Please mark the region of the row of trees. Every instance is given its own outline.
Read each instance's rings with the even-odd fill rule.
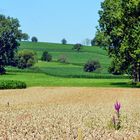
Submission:
[[[95,46],[95,44],[93,44],[93,40],[91,40],[87,38],[88,39],[85,39],[82,43],[83,45],[88,46]],[[64,37],[61,41],[62,44],[65,45],[67,44],[67,41]]]

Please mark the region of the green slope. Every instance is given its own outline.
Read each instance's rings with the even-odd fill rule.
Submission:
[[[43,62],[40,60],[32,68],[23,70],[11,67],[7,67],[7,74],[3,76],[0,76],[0,80],[18,80],[26,82],[28,86],[82,86],[103,87],[128,87],[127,82],[130,81],[127,76],[115,76],[108,73],[108,68],[110,64],[111,60],[110,59],[107,55],[106,51],[99,47],[83,47],[83,48],[80,52],[76,52],[72,50],[73,45],[66,45],[50,43],[39,43],[25,42],[21,42],[21,46],[20,46],[19,50],[27,49],[35,51],[37,54],[39,60],[43,52],[43,51],[47,51],[52,54],[53,58],[53,61],[48,63],[49,62]],[[83,69],[84,64],[90,59],[97,60],[101,63],[101,69],[91,73],[84,72]],[[61,56],[59,55],[64,55],[67,57],[68,63],[64,64],[57,62],[57,59]]]
[[[83,47],[83,48],[80,52],[76,52],[72,50],[73,45],[64,45],[60,44],[46,43],[39,43],[25,42],[21,42],[21,45],[20,49],[28,49],[32,50],[36,52],[38,56],[38,59],[40,59],[43,51],[47,50],[48,52],[52,54],[53,58],[53,61],[57,61],[60,56],[63,55],[67,57],[67,59],[68,63],[73,64],[79,65],[81,70],[80,71],[83,71],[83,66],[87,61],[92,59],[95,60],[99,60],[101,64],[101,68],[100,73],[108,73],[108,71],[107,70],[110,64],[110,60],[108,56],[106,51],[98,47]],[[71,64],[73,70],[74,67],[76,69],[79,68],[74,65],[72,66]],[[57,64],[55,63],[54,64],[57,68]],[[52,66],[47,66],[50,67]],[[79,69],[77,70],[79,71]]]

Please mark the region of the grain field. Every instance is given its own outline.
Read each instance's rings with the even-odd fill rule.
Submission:
[[[51,88],[39,87],[30,88],[21,90],[1,90],[0,93],[0,140],[65,140],[132,140],[136,140],[140,138],[140,89],[111,88],[89,88],[55,87]],[[117,99],[121,104],[121,126],[120,130],[116,130],[110,125],[114,114],[114,104]]]

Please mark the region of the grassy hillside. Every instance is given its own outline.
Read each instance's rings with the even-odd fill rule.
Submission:
[[[39,60],[32,68],[23,70],[11,67],[7,67],[7,75],[1,76],[0,79],[11,80],[20,80],[26,82],[28,86],[94,86],[99,87],[103,86],[108,87],[129,86],[125,84],[129,81],[126,76],[115,76],[108,73],[108,68],[110,64],[111,60],[110,59],[107,55],[106,51],[99,47],[83,47],[83,48],[80,52],[76,52],[72,49],[73,45],[66,45],[50,43],[39,43],[25,42],[21,42],[21,46],[20,46],[19,50],[27,49],[35,51]],[[83,71],[83,67],[86,62],[91,59],[94,60],[98,60],[101,64],[101,69],[98,70],[94,72],[89,73]],[[43,51],[47,51],[52,54],[53,58],[53,62],[42,62],[40,59],[43,52]],[[68,63],[65,63],[67,64],[57,62],[58,58],[62,55],[63,55],[67,57]]]
[[[107,55],[107,52],[104,50],[98,47],[83,47],[83,48],[80,52],[76,52],[73,50],[72,49],[73,45],[66,45],[50,43],[39,43],[25,42],[21,42],[21,46],[20,49],[27,49],[34,50],[38,55],[39,60],[41,56],[43,51],[47,50],[49,52],[53,55],[53,60],[56,61],[59,57],[60,55],[64,55],[68,58],[68,62],[70,63],[82,65],[83,64],[88,60],[91,59],[99,60],[102,65],[104,66],[108,66],[110,64],[110,60]]]
[[[36,66],[40,66],[44,69],[43,70],[46,68],[49,70],[46,72],[51,72],[52,75],[53,69],[59,67],[59,69],[57,69],[57,74],[60,69],[62,75],[62,73],[61,69],[64,71],[65,68],[68,74],[68,70],[70,73],[74,73],[78,72],[79,74],[83,73],[83,66],[87,61],[92,59],[95,60],[99,60],[101,64],[101,68],[99,72],[98,70],[98,73],[108,73],[107,69],[110,64],[110,60],[107,55],[107,52],[104,50],[98,47],[83,47],[83,48],[80,52],[76,52],[73,50],[72,49],[73,45],[67,45],[48,43],[39,43],[25,42],[21,42],[21,46],[20,49],[28,49],[32,50],[36,52],[38,56],[38,59],[40,59],[43,51],[47,50],[53,57],[53,61],[57,61],[60,56],[63,55],[67,58],[68,63],[72,65],[60,64],[58,63],[51,64],[43,63]],[[89,75],[89,73],[84,73],[88,75]],[[94,73],[90,74],[91,76]],[[60,67],[61,66],[61,68]]]

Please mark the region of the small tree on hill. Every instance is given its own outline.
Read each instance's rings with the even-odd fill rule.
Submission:
[[[38,42],[38,41],[37,37],[33,36],[35,37],[32,37],[31,41],[32,39],[32,42]]]
[[[92,72],[101,67],[100,63],[98,62],[100,61],[95,60],[97,61],[93,60],[89,60],[84,66],[84,71],[87,72]]]
[[[36,58],[36,54],[32,51],[27,50],[23,50],[19,52],[18,55],[18,62],[17,67],[21,69],[23,69],[28,68],[32,66],[36,63],[37,59]]]
[[[82,45],[78,43],[74,45],[72,49],[78,52],[81,50],[82,46]]]
[[[91,44],[91,40],[87,38],[83,41],[83,45],[88,46],[92,45]]]
[[[67,40],[65,38],[61,40],[62,44],[65,45],[67,44]]]
[[[67,58],[67,56],[65,55],[60,55],[57,61],[61,63],[68,63]]]
[[[27,41],[27,39],[28,41],[30,37],[29,36],[27,33],[23,33],[22,35],[22,39]]]
[[[46,51],[44,51],[42,55],[41,60],[44,61],[50,62],[52,59],[52,55],[50,54]]]

